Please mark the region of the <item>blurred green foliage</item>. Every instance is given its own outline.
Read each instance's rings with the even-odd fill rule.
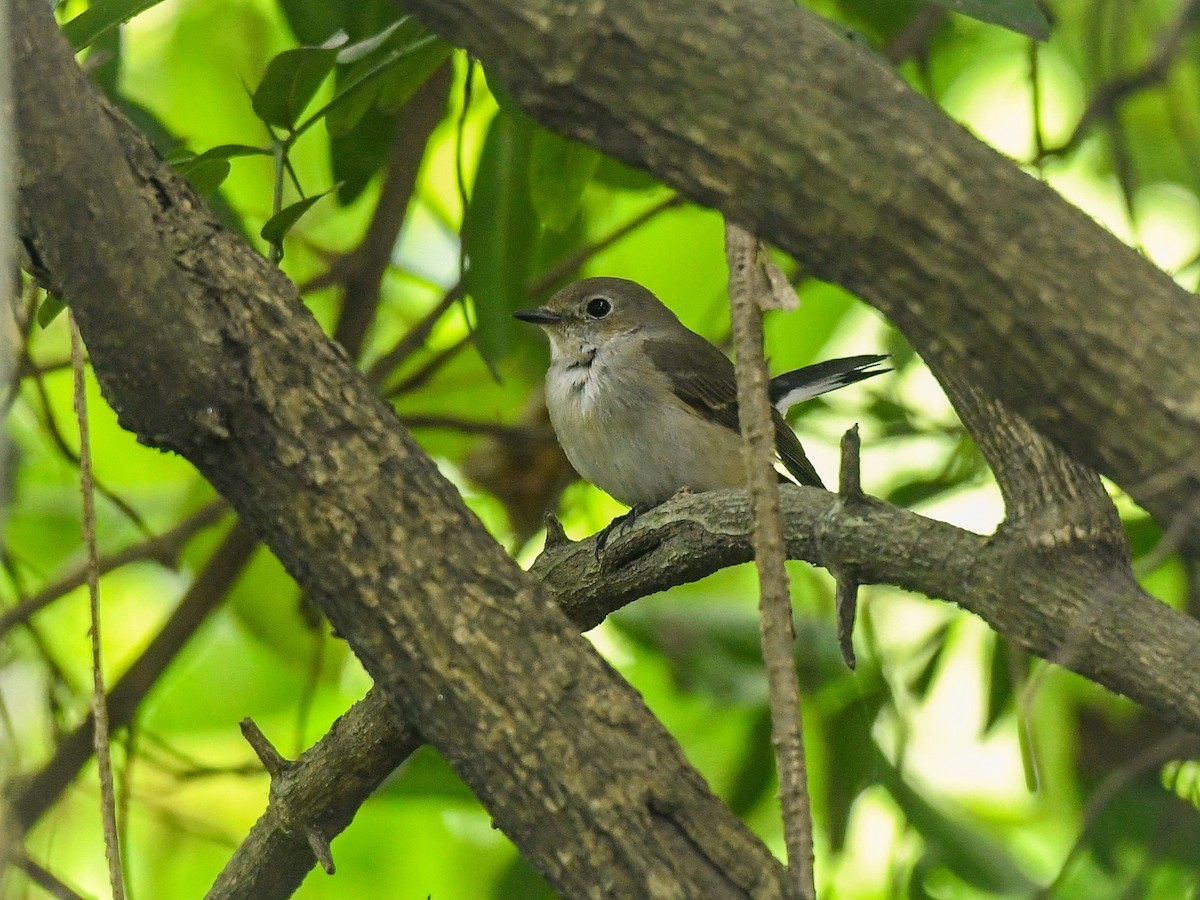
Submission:
[[[357,295],[363,265],[389,166],[412,166],[416,186],[395,239],[384,245],[377,300],[360,361],[499,540],[528,562],[540,542],[527,524],[555,503],[573,536],[594,532],[621,509],[597,491],[569,480],[536,428],[544,344],[509,314],[579,274],[618,274],[647,283],[692,327],[719,343],[728,337],[721,221],[641,173],[543,130],[511,106],[481,67],[382,0],[217,0],[163,3],[66,0],[58,11],[88,70],[231,226],[282,261],[330,334]],[[1200,862],[1196,764],[1163,765],[1151,753],[1166,727],[1077,677],[1022,658],[976,620],[939,602],[886,589],[863,589],[857,673],[844,669],[834,640],[831,579],[799,563],[792,570],[821,896],[847,898],[1029,896],[1042,884],[1054,898],[1196,897]],[[1015,30],[896,0],[815,0],[810,4],[888,54],[919,90],[1193,285],[1200,249],[1200,45],[1186,22],[1159,79],[1104,108],[1094,106],[1116,80],[1145,67],[1177,24],[1174,0],[980,0],[942,3]],[[251,715],[285,753],[299,753],[368,688],[366,676],[269,554],[261,550],[232,591],[145,698],[117,753],[129,875],[135,897],[199,896],[264,807],[267,784],[236,724]],[[637,686],[717,792],[779,853],[782,848],[752,573],[741,567],[630,606],[592,633],[596,646]],[[794,420],[819,470],[832,474],[840,431],[861,422],[867,490],[892,502],[987,533],[1001,520],[1000,497],[979,453],[903,337],[839,288],[810,281],[792,261],[780,259],[799,285],[803,309],[767,319],[767,353],[778,370],[845,353],[891,352],[896,372],[799,409]],[[552,895],[439,757],[426,747],[392,777],[333,846],[337,875],[310,874],[300,897],[533,898]],[[10,466],[1,610],[61,579],[82,560],[67,329],[58,307],[28,286],[25,366],[9,411]],[[75,588],[14,625],[0,644],[0,767],[8,779],[37,770],[88,708],[86,597]],[[183,461],[138,446],[88,382],[97,478],[158,534],[211,501],[213,493]],[[146,560],[117,569],[102,581],[109,684],[140,654],[209,559],[228,522],[201,532],[172,560]],[[92,766],[27,837],[28,854],[82,892],[106,893]],[[1189,604],[1193,561],[1179,559],[1152,520],[1117,495],[1145,586],[1177,607]],[[425,146],[403,149],[410,100],[442,65],[451,67],[451,87]],[[102,555],[143,542],[143,525],[103,498],[98,509]],[[5,897],[37,896],[37,889],[13,870],[2,881]],[[1038,33],[1044,12],[1051,36],[1039,45],[1017,32]]]

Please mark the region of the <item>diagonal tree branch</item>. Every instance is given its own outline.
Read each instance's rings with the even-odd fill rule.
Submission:
[[[1076,554],[1042,553],[1016,543],[1002,543],[865,498],[849,507],[831,494],[807,488],[787,488],[781,494],[788,556],[828,567],[851,560],[861,583],[891,584],[954,603],[982,617],[1001,634],[1031,652],[1053,660],[1068,642],[1070,668],[1136,700],[1162,717],[1200,735],[1200,677],[1191,661],[1200,643],[1200,624],[1143,592],[1126,569],[1113,565],[1104,551],[1089,561]],[[412,734],[385,713],[386,703],[375,690],[346,713],[326,736],[295,762],[283,787],[272,786],[271,804],[222,873],[209,897],[281,898],[289,896],[315,862],[301,831],[283,826],[299,814],[331,839],[348,824],[355,810],[416,747]],[[749,502],[744,492],[724,491],[675,498],[640,517],[631,531],[611,540],[602,572],[595,562],[594,540],[554,543],[532,566],[577,627],[588,630],[612,612],[645,595],[687,583],[752,557]],[[330,759],[349,773],[334,791],[328,786]]]

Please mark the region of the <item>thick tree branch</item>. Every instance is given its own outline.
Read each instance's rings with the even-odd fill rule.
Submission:
[[[190,190],[86,84],[49,12],[36,0],[17,0],[17,82],[22,236],[48,270],[56,273],[88,344],[95,371],[122,424],[148,443],[177,450],[196,465],[272,550],[354,649],[389,704],[440,750],[526,856],[560,892],[574,896],[640,896],[654,883],[670,884],[682,897],[781,896],[786,892],[779,862],[710,791],[642,701],[556,609],[543,588],[517,568],[333,342],[326,339],[286,278],[217,224]]]
[[[1200,640],[1200,624],[1143,592],[1124,568],[1076,554],[1042,553],[1016,542],[998,542],[863,497],[848,505],[835,495],[809,488],[785,488],[781,497],[789,557],[836,569],[850,565],[860,583],[892,584],[951,602],[979,615],[1009,640],[1048,659],[1062,658],[1076,671],[1134,699],[1166,719],[1200,735],[1200,676],[1192,661]],[[696,580],[728,566],[751,560],[749,500],[743,491],[723,491],[675,498],[640,517],[631,531],[611,540],[602,572],[595,559],[594,540],[553,542],[532,567],[577,627],[588,630],[612,612],[645,595]],[[345,714],[332,731],[297,760],[284,797],[270,801],[284,803],[290,813],[267,810],[218,880],[211,897],[285,898],[315,862],[301,834],[281,825],[299,811],[331,838],[349,823],[354,811],[415,747],[403,727],[382,712],[387,704],[374,691]],[[335,760],[352,775],[331,796],[322,760]],[[281,883],[269,891],[263,871],[272,871]]]
[[[546,125],[635,163],[800,258],[816,276],[845,285],[888,315],[928,361],[968,378],[1090,466],[1112,477],[1165,523],[1197,515],[1200,489],[1200,358],[1200,307],[1170,278],[1053,192],[951,122],[867,50],[838,36],[808,9],[780,0],[579,0],[407,0],[407,5],[451,40],[477,54],[520,104]]]

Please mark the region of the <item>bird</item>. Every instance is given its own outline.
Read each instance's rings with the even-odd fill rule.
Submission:
[[[545,396],[551,423],[564,452],[580,476],[630,507],[633,516],[682,491],[698,492],[745,486],[746,476],[739,425],[735,367],[728,357],[709,341],[687,328],[654,293],[631,279],[592,276],[565,286],[540,307],[515,311],[515,318],[540,326],[549,338],[551,357],[545,380]],[[778,459],[792,479],[801,485],[823,488],[823,483],[782,414],[797,403],[890,370],[881,366],[887,355],[861,355],[822,362],[773,377],[769,387]]]

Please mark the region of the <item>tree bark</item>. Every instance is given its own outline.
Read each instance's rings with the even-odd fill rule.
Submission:
[[[1165,524],[1180,523],[1191,543],[1200,543],[1200,390],[1200,304],[1169,277],[1044,185],[984,145],[910,88],[880,59],[800,5],[776,0],[407,0],[404,4],[456,44],[477,55],[518,104],[547,126],[639,166],[796,256],[817,276],[843,285],[886,314],[931,364],[967,377],[1086,464],[1111,477]]]
[[[218,224],[188,188],[88,86],[47,8],[37,0],[15,2],[20,228],[30,258],[56,277],[87,341],[95,371],[122,424],[146,443],[183,454],[218,488],[347,639],[391,705],[440,750],[526,856],[559,891],[571,896],[779,897],[785,894],[780,864],[710,791],[639,697],[571,626],[537,581],[519,570],[333,342],[326,338],[282,274]]]

